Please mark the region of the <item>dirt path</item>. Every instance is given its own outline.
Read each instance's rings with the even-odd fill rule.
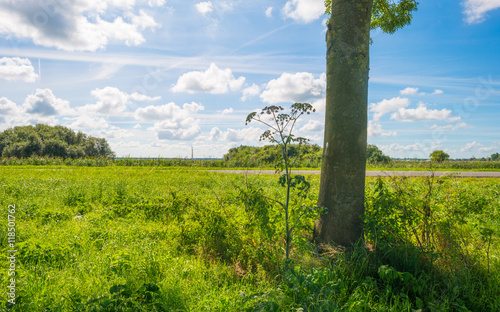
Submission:
[[[437,177],[442,176],[470,177],[480,178],[500,178],[500,172],[490,172],[468,171],[435,171],[433,175]],[[412,177],[427,176],[431,176],[433,172],[427,171],[367,171],[366,174],[367,177],[386,176],[407,176]],[[222,173],[251,174],[275,174],[275,170],[211,170],[209,171]],[[318,175],[322,172],[319,170],[299,170],[297,171],[293,171],[294,174],[300,174],[304,175],[309,174]]]

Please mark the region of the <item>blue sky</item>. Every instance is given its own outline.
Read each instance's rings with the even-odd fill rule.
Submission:
[[[264,128],[252,123],[245,127],[245,116],[254,110],[272,104],[288,107],[295,102],[310,102],[318,111],[300,122],[297,134],[310,138],[312,143],[322,145],[325,101],[325,17],[322,0],[256,0],[252,1],[232,0],[193,1],[179,0],[0,0],[0,131],[14,126],[40,123],[65,126],[107,139],[118,156],[151,157],[190,157],[193,145],[195,157],[221,157],[229,148],[241,145],[261,145],[258,139]],[[371,62],[369,93],[369,143],[376,145],[390,156],[426,158],[434,149],[443,149],[454,158],[487,156],[500,151],[500,0],[422,1],[411,25],[393,35],[387,35],[378,30],[372,31]]]

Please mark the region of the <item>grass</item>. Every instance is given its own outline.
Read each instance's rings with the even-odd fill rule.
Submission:
[[[269,198],[282,197],[284,193],[275,176],[230,175],[179,168],[118,166],[96,167],[66,166],[0,166],[0,221],[7,223],[8,205],[16,205],[16,305],[9,305],[4,291],[0,296],[0,307],[12,311],[415,311],[496,311],[500,309],[499,194],[500,179],[467,179],[441,178],[435,180],[429,197],[429,180],[423,178],[401,179],[367,179],[367,234],[365,243],[349,250],[327,247],[320,256],[309,240],[315,218],[306,219],[295,235],[290,264],[284,261],[283,215]],[[0,287],[5,290],[9,284],[7,250],[7,228],[0,226],[1,274]],[[319,176],[306,176],[311,183],[311,196],[296,204],[314,204],[319,185]],[[430,208],[432,218],[425,212],[425,206]]]
[[[245,165],[239,162],[216,159],[212,160],[193,160],[185,158],[169,159],[159,158],[137,159],[130,158],[112,159],[101,157],[93,157],[73,159],[54,158],[48,157],[35,156],[22,159],[0,157],[0,166],[71,166],[94,167],[122,166],[125,167],[160,167],[177,169],[180,168],[189,168],[201,170],[208,170],[212,169],[223,170],[232,170],[236,169],[251,170],[261,170],[263,169],[274,170],[274,163],[263,164],[263,163],[252,162]],[[446,161],[439,163],[432,163],[432,170],[437,171],[500,171],[500,161],[472,160],[466,161]],[[367,164],[367,170],[400,171],[428,171],[431,167],[430,161],[410,161],[394,160],[388,163]],[[317,160],[309,160],[305,159],[298,162],[297,166],[299,170],[320,170]]]

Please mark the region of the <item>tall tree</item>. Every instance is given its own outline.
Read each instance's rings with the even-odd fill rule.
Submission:
[[[327,85],[325,131],[320,190],[318,205],[328,208],[328,212],[316,223],[315,233],[318,243],[334,243],[345,246],[349,246],[357,241],[362,235],[362,217],[364,213],[364,201],[367,135],[367,113],[369,64],[370,29],[380,27],[384,32],[392,33],[410,23],[412,18],[412,13],[417,7],[417,0],[325,0],[326,11],[330,16],[326,38],[327,44]]]

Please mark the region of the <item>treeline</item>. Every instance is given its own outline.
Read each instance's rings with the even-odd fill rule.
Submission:
[[[51,126],[39,124],[35,126],[20,126],[8,129],[0,133],[0,156],[7,158],[25,158],[41,156],[68,158],[99,157],[113,158],[116,156],[105,139],[89,136],[81,132],[76,132],[64,126]]]
[[[230,166],[235,167],[258,167],[264,165],[272,165],[276,161],[282,158],[280,146],[274,145],[267,145],[262,147],[248,146],[243,145],[238,147],[232,148],[223,156],[223,160]],[[296,161],[294,167],[319,167],[321,163],[322,150],[317,144],[311,145],[308,144],[304,145],[288,145],[288,156]]]
[[[267,145],[262,147],[246,146],[241,146],[230,149],[227,154],[224,155],[224,161],[235,167],[257,167],[263,165],[270,165],[281,158],[281,151],[279,146],[275,145]],[[297,167],[312,167],[316,168],[321,166],[322,153],[323,151],[321,147],[315,144],[313,145],[306,144],[308,145],[290,145],[288,151],[288,157],[297,159],[295,165]],[[367,162],[370,164],[387,164],[391,162],[391,158],[388,156],[383,154],[383,152],[374,145],[367,145]]]

